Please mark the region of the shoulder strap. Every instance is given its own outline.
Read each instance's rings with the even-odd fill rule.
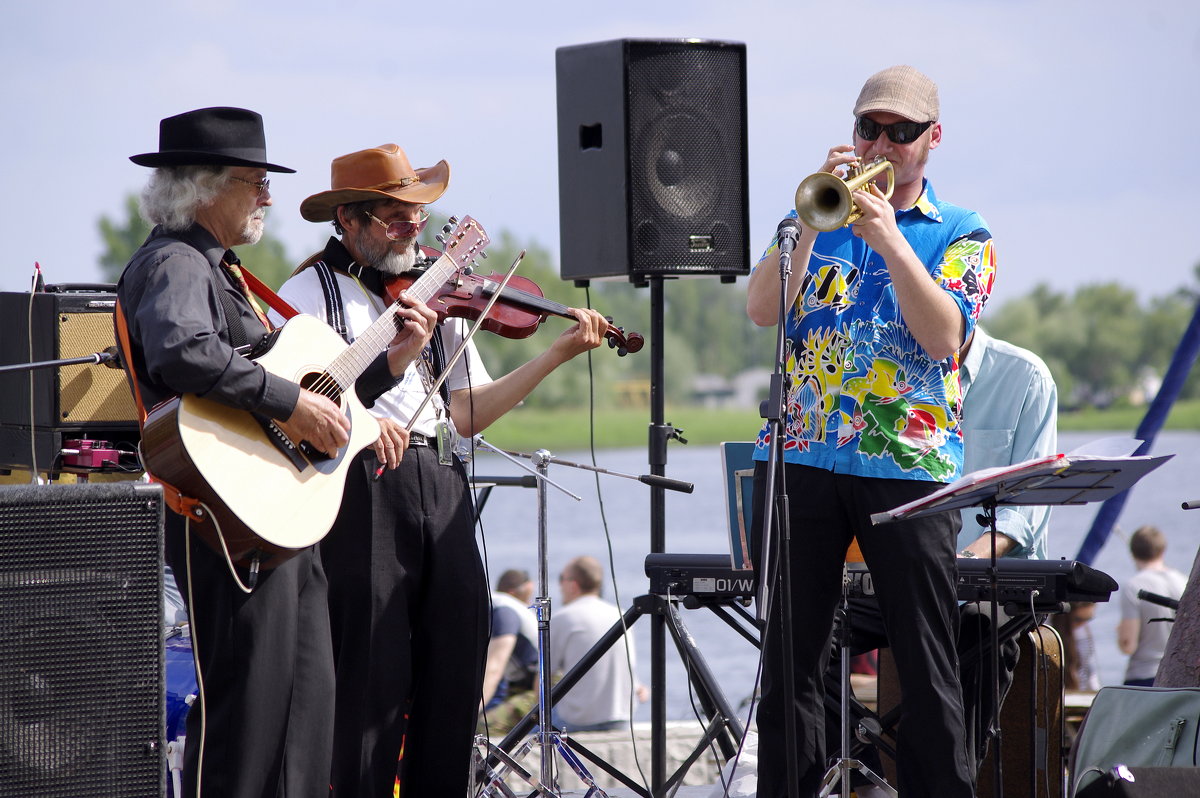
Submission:
[[[264,301],[285,319],[290,319],[299,314],[295,309],[258,278],[243,265],[241,269],[247,284],[253,293]]]
[[[124,311],[118,297],[114,306],[114,322],[121,361],[138,411],[139,432],[143,428],[147,415],[133,363],[131,345]],[[169,507],[176,513],[189,518],[199,517],[196,511],[200,505],[200,501],[185,495],[175,487],[155,477],[147,471],[148,478],[162,486],[164,499]]]
[[[341,294],[336,277],[332,269],[322,260],[318,260],[312,266],[316,271],[325,301],[327,321],[348,344],[352,343],[345,319]]]

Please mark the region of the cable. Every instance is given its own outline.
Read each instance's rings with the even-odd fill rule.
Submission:
[[[36,445],[35,406],[35,383],[34,372],[28,370],[29,402],[31,484],[41,484],[38,474]],[[33,309],[35,292],[31,289],[26,313],[28,352],[29,362],[34,363],[33,324]],[[36,266],[35,283],[40,273],[40,266]]]
[[[191,644],[194,668],[197,684],[197,698],[200,704],[200,735],[199,746],[197,750],[196,793],[197,798],[203,795],[201,788],[206,735],[207,716],[204,681],[201,669],[197,640],[194,608],[191,545],[191,519],[185,515],[185,563],[187,576],[188,608],[189,625],[191,632]]]
[[[607,550],[610,571],[613,583],[614,597],[622,627],[626,664],[630,678],[629,711],[629,728],[635,765],[646,791],[650,793],[650,786],[639,757],[633,720],[636,706],[637,678],[633,665],[629,631],[624,614],[619,611],[623,605],[621,599],[611,535],[605,508],[599,472],[594,470],[593,475],[596,488],[596,493]],[[594,366],[591,349],[587,353],[588,386],[589,448],[593,467],[598,467],[598,462],[596,454],[595,393]],[[585,289],[585,304],[591,308],[590,287]]]

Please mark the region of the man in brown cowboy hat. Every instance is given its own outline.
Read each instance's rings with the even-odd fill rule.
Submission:
[[[574,310],[579,322],[558,336],[546,351],[507,375],[492,381],[472,343],[451,369],[443,390],[416,415],[447,354],[455,351],[465,332],[461,321],[441,324],[424,352],[371,408],[385,432],[378,443],[349,474],[341,514],[321,547],[330,581],[330,609],[337,673],[333,783],[334,795],[392,796],[402,740],[405,748],[398,774],[404,796],[465,794],[487,639],[487,584],[474,540],[473,511],[465,469],[450,445],[452,436],[477,434],[523,399],[552,369],[601,343],[607,323],[595,310]],[[301,216],[313,222],[331,221],[340,238],[332,236],[323,251],[310,258],[279,292],[298,311],[324,318],[349,339],[360,334],[389,304],[383,282],[410,269],[422,259],[416,239],[427,218],[424,206],[443,196],[451,171],[444,160],[429,168],[414,169],[400,146],[389,144],[341,156],[332,162],[331,189],[308,198],[301,204]],[[402,461],[397,431],[412,422],[412,439]],[[418,312],[432,314],[421,302],[409,301]]]
[[[267,173],[295,171],[267,161],[262,116],[246,109],[218,107],[191,111],[160,121],[160,151],[132,156],[131,161],[155,169],[142,195],[142,214],[157,225],[126,267],[116,291],[130,343],[123,356],[145,409],[173,396],[192,394],[269,417],[321,450],[332,452],[347,444],[347,420],[333,401],[269,372],[242,354],[267,336],[266,318],[249,296],[232,247],[255,243],[261,238],[266,210],[272,203]],[[231,575],[225,558],[201,543],[178,514],[166,514],[165,556],[188,603],[202,691],[187,719],[184,794],[273,798],[278,795],[327,798],[334,688],[325,574],[315,545],[277,566],[259,573],[254,588],[247,593]],[[419,328],[423,316],[411,311],[412,327]],[[250,580],[245,569],[238,569],[243,584]]]

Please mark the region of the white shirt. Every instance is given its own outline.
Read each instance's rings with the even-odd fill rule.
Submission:
[[[383,300],[369,291],[351,276],[335,271],[348,333],[352,339],[362,334],[388,307]],[[393,419],[406,426],[426,395],[419,368],[419,357],[407,369],[399,384],[378,398],[369,412],[376,417]],[[277,293],[299,312],[329,321],[323,292],[315,269],[309,268],[290,278]],[[451,369],[446,382],[451,392],[465,388],[484,385],[492,381],[472,341]],[[412,430],[432,438],[436,433],[436,422],[446,415],[440,395],[436,395],[425,407]],[[455,351],[466,332],[466,326],[461,319],[450,319],[439,327],[447,358]],[[282,318],[273,309],[269,314],[273,323],[282,323]]]
[[[1140,589],[1178,600],[1182,595],[1188,579],[1182,572],[1168,567],[1161,568],[1142,568],[1120,589],[1121,620],[1137,619],[1139,623],[1138,640],[1135,650],[1130,656],[1125,674],[1125,680],[1155,679],[1173,624],[1167,621],[1151,621],[1158,618],[1175,618],[1176,611],[1136,598]]]
[[[569,732],[572,726],[586,726],[613,721],[627,721],[630,717],[630,708],[634,700],[630,671],[637,672],[632,636],[628,634],[624,637],[628,647],[628,660],[625,647],[618,644],[612,645],[570,691],[562,697],[555,706]],[[621,618],[621,612],[618,608],[594,595],[584,595],[555,611],[551,618],[550,641],[550,668],[553,674],[564,674],[579,662],[608,629]]]

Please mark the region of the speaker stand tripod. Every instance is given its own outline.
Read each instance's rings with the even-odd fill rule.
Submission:
[[[823,778],[819,794],[820,798],[828,798],[840,781],[839,798],[848,798],[851,794],[851,772],[857,771],[890,796],[896,798],[897,792],[883,778],[876,774],[863,762],[850,756],[850,729],[851,723],[850,704],[850,653],[851,645],[850,606],[850,578],[848,566],[843,564],[842,600],[835,616],[835,634],[838,641],[840,656],[840,755],[838,760],[827,772]]]

